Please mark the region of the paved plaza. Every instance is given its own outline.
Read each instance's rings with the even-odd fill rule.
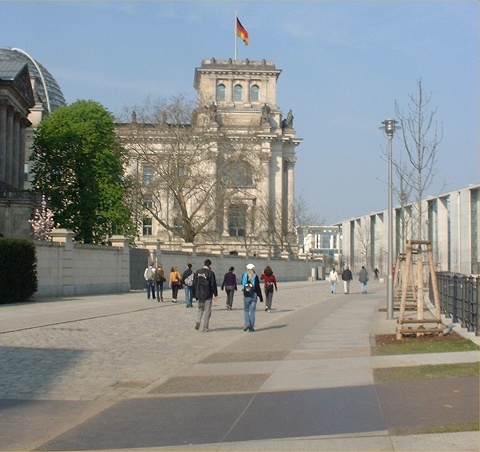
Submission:
[[[193,450],[479,450],[478,432],[419,435],[398,435],[399,431],[478,421],[478,378],[374,384],[373,368],[480,361],[478,352],[372,357],[369,350],[375,333],[394,333],[396,320],[385,320],[386,286],[371,281],[368,294],[362,295],[354,284],[352,294],[332,294],[326,281],[279,283],[279,291],[275,293],[272,312],[265,312],[263,304],[257,303],[256,333],[243,332],[243,301],[240,292],[235,295],[233,311],[226,310],[224,292],[214,306],[208,334],[194,329],[198,308],[187,309],[184,303],[173,304],[167,290],[165,303],[148,300],[144,292],[40,301],[22,304],[0,306],[0,450],[113,450],[118,449]],[[470,332],[468,337],[478,341]]]

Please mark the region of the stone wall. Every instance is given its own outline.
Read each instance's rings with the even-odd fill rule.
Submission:
[[[65,228],[52,231],[53,242],[36,242],[38,287],[35,297],[61,297],[129,292],[131,287],[130,251],[128,239],[123,236],[114,236],[111,240],[112,246],[102,246],[78,244],[73,241],[73,233]],[[316,275],[318,262],[309,260],[290,260],[285,254],[284,258],[274,259],[267,256],[236,256],[224,255],[220,249],[210,254],[197,253],[194,245],[185,245],[182,252],[162,251],[159,243],[156,248],[149,250],[144,263],[136,264],[141,266],[136,273],[143,272],[149,261],[163,264],[167,277],[172,266],[176,265],[182,274],[190,262],[195,270],[202,267],[205,259],[209,258],[212,262],[212,270],[216,273],[218,286],[220,287],[225,273],[233,266],[239,283],[246,266],[250,262],[256,266],[257,273],[261,273],[265,266],[270,265],[279,282],[286,281],[309,281],[314,268]]]

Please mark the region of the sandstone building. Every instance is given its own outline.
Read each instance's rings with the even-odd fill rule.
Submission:
[[[193,244],[202,250],[221,249],[224,253],[253,255],[267,254],[275,256],[296,254],[298,250],[294,221],[294,171],[296,159],[296,147],[303,141],[296,137],[291,110],[285,116],[276,103],[277,81],[281,72],[272,61],[218,60],[212,58],[203,60],[201,66],[196,68],[194,84],[198,97],[190,123],[181,124],[188,119],[172,118],[179,113],[171,109],[158,114],[157,121],[138,112],[132,112],[131,121],[119,124],[117,128],[119,135],[130,152],[130,171],[139,182],[142,208],[139,214],[139,242],[148,247],[154,247],[160,240],[163,248],[178,249]],[[182,174],[175,181],[171,180],[171,174]]]

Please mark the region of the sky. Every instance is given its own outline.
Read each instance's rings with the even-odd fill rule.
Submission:
[[[419,79],[430,101],[426,112],[435,112],[434,119],[444,136],[438,147],[435,178],[424,194],[434,196],[479,183],[479,2],[475,1],[216,1],[0,1],[0,46],[21,48],[47,68],[59,83],[68,104],[80,99],[91,99],[99,102],[115,115],[120,115],[124,108],[143,104],[147,98],[160,99],[184,94],[193,100],[197,98],[193,85],[195,68],[206,58],[233,59],[235,46],[234,25],[235,11],[249,34],[249,46],[238,40],[238,60],[272,60],[282,72],[277,82],[277,104],[284,114],[292,110],[296,135],[304,140],[296,149],[295,185],[296,197],[304,200],[308,215],[316,219],[316,223],[328,225],[386,209],[388,204],[388,164],[385,157],[389,142],[380,127],[384,118],[396,118],[395,101],[406,114],[412,97],[417,97]],[[393,160],[406,160],[405,148],[399,137],[392,140]]]

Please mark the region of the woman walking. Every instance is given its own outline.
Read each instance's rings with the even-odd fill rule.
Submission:
[[[244,298],[244,315],[245,321],[243,330],[246,331],[254,332],[256,303],[257,303],[257,296],[263,303],[263,298],[261,289],[259,279],[254,270],[255,266],[251,263],[246,266],[247,270],[242,277],[242,283]]]
[[[225,290],[227,296],[226,305],[227,310],[233,310],[233,303],[234,293],[237,289],[236,276],[234,272],[234,267],[230,267],[229,271],[225,275],[221,286],[221,290]]]
[[[155,284],[157,299],[158,302],[163,302],[163,284],[166,280],[162,264],[158,264],[155,274]]]
[[[182,287],[182,277],[178,270],[178,267],[174,265],[171,269],[169,280],[169,286],[172,290],[172,301],[173,303],[177,303],[178,290]]]
[[[272,304],[274,290],[277,291],[277,285],[276,278],[271,267],[267,266],[262,273],[261,278],[264,282],[264,287],[266,298],[266,305],[265,312],[271,312],[271,308]]]

